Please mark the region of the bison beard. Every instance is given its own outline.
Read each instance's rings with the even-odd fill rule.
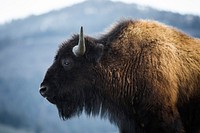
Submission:
[[[47,72],[41,85],[40,92],[49,101],[57,106],[61,118],[68,119],[76,115],[80,115],[83,110],[89,115],[100,115],[102,117],[107,117],[110,121],[118,126],[121,133],[200,133],[200,75],[200,40],[189,36],[171,27],[161,24],[157,22],[140,20],[136,21],[130,20],[126,20],[114,26],[108,33],[97,39],[83,35],[83,29],[81,26],[81,31],[79,35],[75,35],[70,39],[62,44],[59,49],[54,62]]]

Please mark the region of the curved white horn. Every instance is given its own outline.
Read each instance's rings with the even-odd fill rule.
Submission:
[[[81,26],[80,32],[78,45],[74,46],[72,50],[72,52],[73,52],[75,56],[79,57],[83,55],[84,55],[85,51],[86,51],[85,42],[84,36],[83,33],[83,27]]]

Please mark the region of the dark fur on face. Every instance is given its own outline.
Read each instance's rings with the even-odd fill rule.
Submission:
[[[79,36],[75,35],[69,40],[63,43],[60,47],[55,57],[55,61],[48,70],[40,88],[46,91],[41,93],[45,97],[52,103],[56,105],[62,118],[67,119],[79,114],[84,110],[89,115],[101,115],[101,117],[108,117],[110,121],[118,126],[121,133],[155,133],[159,132],[166,133],[198,133],[200,130],[200,85],[200,40],[189,36],[171,27],[156,22],[140,20],[136,21],[128,20],[119,23],[107,33],[98,39],[90,37],[85,37],[86,51],[83,56],[77,57],[72,52],[73,47],[78,44]]]
[[[62,44],[55,58],[53,65],[49,69],[46,74],[45,79],[41,85],[48,85],[53,93],[47,95],[47,99],[51,102],[57,105],[60,115],[63,119],[72,117],[73,116],[79,114],[83,111],[84,107],[86,108],[86,112],[90,113],[93,110],[99,110],[100,106],[99,100],[92,99],[94,95],[96,95],[94,90],[95,84],[95,73],[93,69],[96,63],[98,63],[103,51],[103,46],[94,42],[96,41],[91,38],[86,38],[87,47],[87,51],[83,57],[77,57],[72,53],[72,49],[78,42],[78,35],[75,35],[72,39]],[[96,105],[98,109],[94,109]],[[49,97],[48,95],[54,95]],[[92,108],[90,106],[91,103]],[[89,105],[88,107],[85,105]]]

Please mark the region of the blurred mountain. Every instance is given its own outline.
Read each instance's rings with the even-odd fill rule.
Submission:
[[[0,132],[5,133],[56,133],[54,132],[61,133],[98,133],[102,132],[109,133],[117,132],[116,127],[112,125],[106,120],[103,121],[98,118],[89,118],[84,115],[65,122],[59,119],[56,107],[48,102],[39,95],[38,90],[40,84],[47,69],[51,63],[60,43],[79,31],[80,26],[84,26],[85,33],[88,35],[97,37],[108,27],[121,19],[125,19],[129,18],[134,19],[153,19],[178,28],[190,35],[196,37],[200,37],[200,20],[199,16],[187,15],[181,15],[177,13],[156,10],[149,7],[145,7],[134,4],[127,4],[119,2],[113,2],[106,0],[98,0],[94,1],[90,0],[60,10],[56,10],[39,16],[31,16],[25,19],[15,20],[0,26],[0,106]]]

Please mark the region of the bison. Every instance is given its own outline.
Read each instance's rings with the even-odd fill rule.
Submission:
[[[107,117],[110,121],[118,126],[120,133],[200,133],[200,40],[192,37],[174,28],[155,21],[147,20],[123,20],[114,25],[110,31],[97,38],[83,35],[83,28],[81,27],[80,34],[73,35],[72,38],[62,43],[55,57],[53,64],[48,70],[38,92],[49,101],[57,106],[60,117],[65,120],[79,114],[84,110],[89,115],[99,115],[102,117]]]

